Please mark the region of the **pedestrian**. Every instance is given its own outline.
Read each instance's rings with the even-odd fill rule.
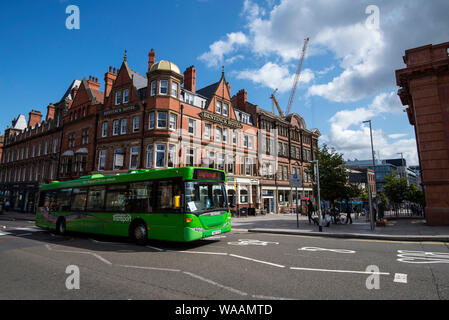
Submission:
[[[350,220],[350,224],[354,223],[352,221],[351,213],[352,215],[352,207],[351,203],[348,202],[347,209],[347,215],[345,224],[346,223],[347,225]]]
[[[309,224],[313,223],[312,222],[312,215],[314,211],[314,207],[310,199],[308,201],[308,216]]]
[[[9,200],[6,200],[5,207],[5,211],[8,212],[9,212],[10,204]]]

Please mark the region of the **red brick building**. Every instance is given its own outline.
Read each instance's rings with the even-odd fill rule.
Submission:
[[[5,131],[5,145],[2,164],[0,168],[1,189],[0,193],[14,203],[16,209],[25,210],[30,206],[21,199],[34,199],[40,184],[55,180],[74,179],[81,176],[98,173],[106,175],[125,173],[131,170],[169,168],[184,166],[197,166],[220,169],[227,172],[227,191],[232,210],[253,213],[263,210],[280,213],[294,206],[294,198],[289,183],[290,174],[304,174],[305,188],[301,190],[306,197],[311,195],[311,181],[304,173],[304,168],[312,158],[320,134],[317,130],[307,131],[303,118],[295,114],[282,119],[247,101],[247,91],[241,90],[233,96],[223,70],[217,82],[197,90],[197,74],[194,66],[190,66],[182,73],[177,65],[169,61],[156,61],[156,54],[152,49],[149,54],[148,69],[145,75],[140,74],[129,67],[126,54],[119,70],[111,67],[104,77],[104,94],[100,90],[100,84],[95,77],[74,81],[59,104],[49,106],[46,120],[42,121],[40,112],[31,111],[28,125],[24,116],[15,119],[13,127]]]
[[[415,131],[422,177],[422,183],[424,188],[426,200],[425,216],[429,225],[449,225],[449,219],[449,94],[449,42],[436,45],[429,45],[413,49],[407,50],[403,59],[407,68],[396,71],[397,86],[401,87],[398,93],[403,104],[409,107],[406,110],[410,123],[415,127]]]
[[[99,90],[100,86],[98,79],[89,76],[89,80],[83,79],[79,86],[74,87],[72,91],[72,96],[73,100],[65,114],[64,119],[64,126],[60,153],[59,172],[59,180],[71,180],[89,174],[94,170],[96,156],[96,141],[98,117],[98,109],[103,106],[104,94]]]
[[[46,118],[42,119],[41,111],[32,110],[29,114],[27,123],[25,115],[20,115],[12,121],[12,126],[5,130],[4,153],[0,168],[0,195],[2,199],[10,201],[12,209],[20,211],[33,212],[36,199],[40,184],[49,182],[57,179],[58,173],[64,114],[70,108],[72,101],[72,90],[78,85],[79,81],[74,81],[62,98],[57,104],[48,104]]]

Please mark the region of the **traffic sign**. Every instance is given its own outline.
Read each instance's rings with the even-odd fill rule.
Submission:
[[[290,178],[290,187],[295,188],[301,188],[302,186],[302,180],[301,175],[296,174],[292,174]]]

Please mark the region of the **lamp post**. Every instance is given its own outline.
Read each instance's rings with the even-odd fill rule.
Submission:
[[[319,162],[318,160],[314,160],[309,163],[311,163],[315,164],[316,170],[317,189],[318,199],[318,204],[319,222],[319,232],[322,232],[323,220],[321,208],[320,191],[320,185],[319,166]]]
[[[369,123],[370,131],[371,144],[372,156],[373,167],[374,175],[374,180],[376,185],[376,176],[375,157],[373,144],[372,125],[372,121],[370,120],[366,120],[368,121],[363,121],[363,123]],[[375,225],[374,212],[373,212],[371,204],[370,205],[370,215],[371,227],[371,231],[374,231],[375,229]],[[376,210],[378,206],[377,203],[377,193],[376,195],[375,203],[376,205]],[[370,199],[371,197],[372,190],[370,193]]]

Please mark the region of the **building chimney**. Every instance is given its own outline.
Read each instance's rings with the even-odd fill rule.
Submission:
[[[184,88],[193,92],[197,91],[196,90],[196,70],[194,66],[191,66],[185,70],[184,75]]]
[[[237,94],[237,108],[243,110],[245,110],[246,106],[247,98],[247,93],[245,89],[241,89]]]
[[[53,104],[49,104],[47,107],[47,114],[46,119],[47,123],[50,119],[54,119],[55,113],[55,106]]]
[[[109,70],[105,75],[104,79],[105,83],[105,89],[104,96],[106,102],[106,99],[109,95],[111,91],[113,85],[117,77],[117,75],[115,71],[115,67],[114,70],[110,65]]]
[[[38,124],[40,124],[42,120],[42,116],[41,112],[36,110],[32,110],[29,114],[28,128],[29,127],[34,127]]]
[[[148,72],[150,72],[151,67],[155,64],[155,61],[156,55],[153,48],[152,50],[151,48],[151,51],[149,53]]]
[[[230,96],[231,96],[231,84],[230,86],[229,82],[226,83]]]
[[[88,86],[89,84],[90,89],[94,90],[99,91],[100,85],[99,81],[98,83],[98,78],[93,78],[95,77],[90,76],[88,82]]]

